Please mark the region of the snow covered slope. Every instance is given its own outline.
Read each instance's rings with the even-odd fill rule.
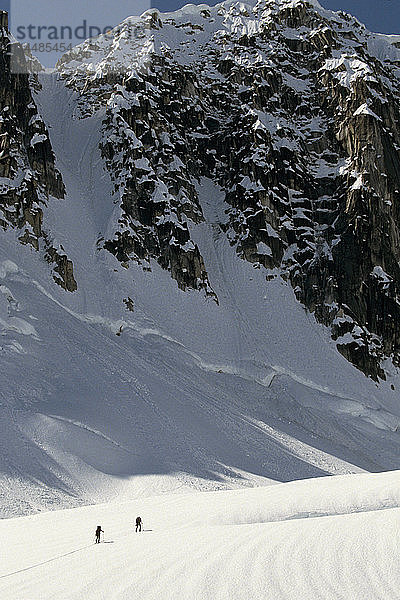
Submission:
[[[258,486],[304,478],[400,468],[400,434],[399,372],[388,359],[384,365],[387,381],[374,382],[339,354],[329,332],[299,303],[286,271],[268,260],[284,243],[268,221],[274,202],[259,211],[257,189],[232,162],[229,173],[237,183],[223,182],[214,169],[217,151],[212,148],[209,164],[194,154],[210,138],[191,130],[191,139],[180,136],[196,116],[171,104],[166,114],[157,112],[164,89],[155,85],[156,72],[143,70],[128,85],[143,85],[148,97],[147,111],[121,82],[88,77],[86,84],[76,76],[84,68],[92,75],[95,61],[75,64],[69,55],[57,74],[40,76],[35,95],[27,97],[46,135],[62,195],[43,187],[35,244],[21,245],[21,229],[30,223],[11,225],[0,235],[0,515],[10,517],[45,510],[170,493]],[[282,228],[306,239],[311,230],[286,181],[280,188],[289,194],[292,218],[282,213]],[[244,22],[251,29],[253,20],[231,1],[221,10],[235,36]],[[177,15],[177,25],[164,16],[165,28],[188,40],[179,20],[194,12],[200,20],[202,8],[188,8]],[[188,73],[175,64],[181,85],[170,85],[171,95],[193,92]],[[383,299],[391,281],[377,264],[374,271]],[[242,260],[246,239],[256,243],[258,260]],[[237,153],[231,139],[246,140],[240,129],[232,139],[234,123],[229,122],[229,150],[232,161]],[[282,98],[294,98],[293,80],[279,87]],[[22,195],[14,212],[26,217],[26,198]],[[277,129],[271,138],[273,157],[277,159],[275,141],[284,139]],[[115,35],[112,51],[119,49],[124,27]],[[143,18],[152,28],[159,25],[152,12]],[[286,258],[296,251],[288,236],[285,248]],[[249,224],[261,213],[264,220],[253,231]],[[214,79],[223,89],[227,80],[215,71]],[[342,310],[341,324],[354,326]],[[343,65],[335,63],[333,72],[343,73]],[[264,115],[256,129],[266,130]],[[282,178],[292,167],[282,164]],[[232,78],[237,93],[243,84]],[[264,17],[267,24],[278,5]],[[326,18],[317,6],[317,18]],[[160,146],[151,146],[155,135]],[[190,145],[197,138],[197,150]]]
[[[348,472],[399,468],[400,413],[392,382],[398,385],[398,374],[378,387],[339,355],[327,332],[297,302],[289,285],[280,279],[267,282],[263,273],[237,258],[214,218],[224,208],[219,190],[203,179],[201,189],[207,221],[194,227],[193,234],[212,267],[209,277],[219,296],[219,304],[195,291],[181,291],[167,273],[154,263],[149,273],[133,263],[127,271],[114,257],[96,251],[97,226],[90,205],[102,199],[99,178],[80,172],[79,164],[96,166],[95,156],[90,163],[78,153],[69,170],[63,169],[68,200],[75,203],[74,224],[68,229],[67,215],[61,210],[54,211],[52,227],[74,261],[76,273],[82,284],[73,295],[54,285],[51,272],[36,252],[16,244],[13,232],[1,236],[1,294],[2,367],[1,406],[2,516],[109,499],[118,494],[129,497],[193,488],[208,490]],[[91,134],[85,121],[78,124],[79,139]],[[129,311],[121,298],[132,298],[135,312]],[[78,192],[83,180],[85,193]],[[80,145],[84,152],[92,146]]]
[[[108,599],[119,600],[178,600],[191,598],[198,600],[298,600],[399,600],[400,569],[398,557],[400,502],[399,472],[391,473],[318,479],[249,490],[165,496],[120,504],[111,504],[50,513],[0,522],[0,535],[7,545],[2,544],[0,575],[0,595],[3,600],[27,599],[54,600]],[[105,543],[95,547],[92,540],[97,524],[103,526]],[[145,530],[134,534],[134,518],[142,515]]]

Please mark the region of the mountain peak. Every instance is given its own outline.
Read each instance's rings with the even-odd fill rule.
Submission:
[[[106,113],[103,152],[122,195],[123,217],[116,236],[105,246],[126,263],[131,252],[142,258],[149,253],[140,240],[144,237],[129,221],[133,217],[151,229],[161,264],[168,265],[180,285],[206,289],[212,295],[212,284],[206,277],[207,266],[195,250],[195,263],[188,267],[186,249],[191,242],[187,219],[202,219],[195,182],[199,176],[210,176],[225,189],[230,212],[231,237],[240,256],[267,269],[280,268],[291,281],[299,299],[313,310],[321,321],[331,327],[340,352],[375,378],[384,374],[379,365],[385,343],[377,340],[384,334],[369,306],[368,317],[348,289],[366,282],[381,295],[373,268],[380,267],[396,282],[395,240],[388,255],[372,252],[366,264],[350,267],[341,273],[347,243],[360,258],[366,234],[358,226],[365,219],[377,220],[366,197],[380,198],[379,219],[392,231],[399,185],[397,172],[399,132],[394,113],[399,91],[399,53],[391,38],[371,34],[351,16],[324,10],[318,2],[274,0],[245,3],[229,1],[210,8],[189,5],[171,14],[150,10],[139,18],[129,19],[108,35],[85,43],[63,57],[58,70],[68,86],[80,91],[83,114],[104,106]],[[136,202],[144,196],[152,207],[143,220]],[[171,235],[180,259],[161,249]],[[369,148],[380,148],[376,160]],[[162,205],[168,216],[157,215]],[[179,178],[171,188],[170,177]],[[381,302],[375,297],[364,302]]]

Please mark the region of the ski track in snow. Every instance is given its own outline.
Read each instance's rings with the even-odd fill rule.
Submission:
[[[125,448],[120,444],[114,440],[108,437],[101,432],[90,427],[82,423],[69,419],[53,415],[49,415],[45,418],[55,419],[53,420],[59,421],[63,423],[67,423],[93,434],[127,452],[130,453],[130,450],[127,448]]]

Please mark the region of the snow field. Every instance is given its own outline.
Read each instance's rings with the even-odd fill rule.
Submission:
[[[0,595],[3,600],[66,600],[95,599],[129,600],[177,599],[216,600],[241,599],[294,600],[300,598],[310,600],[395,600],[400,597],[399,539],[400,535],[400,472],[373,475],[354,475],[307,480],[264,488],[180,495],[167,495],[123,503],[115,503],[48,513],[0,522],[2,549],[0,577]],[[94,530],[99,523],[105,531],[104,544],[94,545]],[[134,534],[134,520],[138,513],[144,519],[144,532]]]

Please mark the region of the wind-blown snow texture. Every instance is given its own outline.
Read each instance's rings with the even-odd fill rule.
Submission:
[[[43,230],[37,230],[35,246],[19,244],[21,230],[9,225],[0,238],[0,496],[2,516],[15,516],[43,510],[107,501],[115,497],[136,498],[177,491],[214,490],[267,484],[304,478],[400,468],[400,437],[399,372],[388,360],[385,366],[387,380],[378,384],[363,375],[339,354],[327,330],[297,301],[291,285],[275,269],[272,281],[262,266],[238,258],[238,240],[226,235],[233,211],[217,178],[189,174],[176,157],[171,159],[172,177],[161,168],[155,191],[162,195],[163,212],[154,211],[149,223],[135,220],[126,210],[129,168],[150,169],[145,157],[132,157],[113,135],[113,126],[121,128],[131,150],[145,147],[117,116],[126,91],[109,96],[111,108],[104,104],[103,90],[96,89],[96,76],[101,82],[102,47],[98,59],[74,63],[69,55],[60,66],[61,75],[42,75],[34,99],[50,139],[56,167],[65,188],[64,198],[55,198],[50,189],[42,200]],[[116,231],[136,235],[134,248],[144,253],[126,260],[104,248],[115,239]],[[397,50],[377,35],[370,40],[376,54]],[[175,18],[201,18],[202,7],[187,7]],[[139,68],[146,69],[150,41],[140,45]],[[108,61],[120,58],[121,41],[117,32]],[[373,276],[384,286],[391,284],[386,271],[376,269]],[[93,77],[93,88],[79,89],[86,69]],[[270,246],[258,239],[257,251],[267,262]],[[178,50],[186,65],[198,60],[185,50]],[[122,58],[136,62],[136,46]],[[173,29],[180,39],[189,35],[181,28]],[[117,153],[111,155],[106,146],[112,140]],[[231,27],[243,27],[240,15]],[[58,262],[56,278],[51,262]],[[128,94],[130,109],[136,100]],[[54,284],[62,276],[63,287]],[[146,189],[146,176],[139,183]],[[155,19],[151,12],[144,21]]]

